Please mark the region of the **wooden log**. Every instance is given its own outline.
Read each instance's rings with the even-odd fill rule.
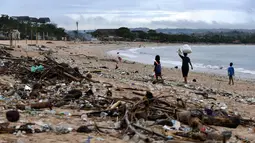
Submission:
[[[207,116],[203,116],[202,121],[204,124],[218,126],[226,127],[231,128],[237,128],[238,124],[239,126],[241,122],[239,118],[237,117],[221,117]]]

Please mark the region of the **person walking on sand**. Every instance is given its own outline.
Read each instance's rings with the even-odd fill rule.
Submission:
[[[120,56],[118,51],[117,53],[117,57],[118,59],[116,63],[116,68],[114,69],[118,69],[118,64],[122,62],[122,58]]]
[[[230,66],[228,69],[229,83],[230,86],[232,81],[232,85],[234,85],[234,81],[233,76],[235,75],[234,66],[233,68],[233,64],[231,61]]]
[[[160,56],[158,55],[156,55],[154,63],[154,71],[155,75],[154,75],[156,79],[156,81],[158,81],[158,77],[160,77],[163,82],[163,79],[161,73],[161,69]]]
[[[185,83],[187,83],[187,79],[189,71],[189,64],[190,64],[192,71],[193,69],[193,67],[191,61],[189,57],[186,56],[189,54],[185,53],[183,54],[184,56],[181,55],[179,51],[179,56],[181,57],[182,61],[182,73],[184,80]]]

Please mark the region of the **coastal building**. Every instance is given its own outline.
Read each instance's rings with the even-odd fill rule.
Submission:
[[[11,18],[18,21],[26,23],[30,21],[30,17],[28,16],[12,16]]]
[[[39,22],[38,21],[38,19],[34,17],[30,17],[30,22],[35,23]]]
[[[11,18],[18,21],[26,23],[29,22],[35,23],[39,23],[40,25],[40,23],[44,24],[49,23],[51,22],[50,18],[46,17],[42,17],[38,19],[38,18],[26,16],[12,16]]]
[[[43,24],[47,23],[50,23],[51,22],[50,18],[46,17],[42,17],[38,19],[38,23],[45,23]]]

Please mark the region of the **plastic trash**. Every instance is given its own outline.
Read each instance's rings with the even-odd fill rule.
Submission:
[[[100,115],[100,117],[104,117],[108,116],[108,113],[104,112],[101,112]]]
[[[32,66],[31,68],[31,72],[43,71],[44,70],[44,66],[40,65],[38,66]]]
[[[31,91],[33,89],[27,85],[25,85],[24,90],[27,91]]]
[[[83,143],[90,143],[90,142],[93,137],[89,136],[88,136],[87,140]]]
[[[174,129],[179,130],[181,126],[181,123],[180,122],[176,120],[172,120],[173,126]]]
[[[225,110],[229,107],[224,103],[220,103],[219,105],[220,109]]]
[[[82,113],[81,118],[83,121],[88,121],[88,118],[87,114],[83,114]]]
[[[0,96],[0,101],[5,101],[5,97],[1,95]]]
[[[71,116],[73,115],[69,112],[61,112],[58,114],[67,116]]]
[[[168,126],[164,125],[163,128],[165,130],[173,130]]]
[[[0,63],[0,67],[4,67],[5,65],[4,61],[1,61]]]
[[[56,113],[56,111],[54,110],[45,110],[44,113],[46,114],[50,114],[55,115]]]
[[[97,137],[96,140],[99,141],[104,141],[104,139],[100,137]]]
[[[185,132],[186,133],[190,132],[191,130],[192,132],[192,129],[188,127],[181,127],[180,130]]]
[[[231,138],[232,134],[232,131],[223,131],[221,134],[226,138]]]
[[[167,140],[173,140],[173,136],[167,136]]]
[[[56,125],[55,132],[58,134],[65,134],[69,133],[74,129],[67,125],[58,125],[57,127]]]

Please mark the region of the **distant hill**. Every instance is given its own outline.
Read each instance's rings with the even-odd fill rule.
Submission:
[[[234,31],[248,33],[255,33],[255,30],[243,29],[157,29],[155,30],[159,33],[172,34],[185,34],[189,35],[194,33],[195,34],[211,33],[226,33]]]
[[[235,31],[238,32],[251,33],[255,33],[255,29],[177,29],[179,28],[175,29],[163,28],[158,28],[160,29],[155,29],[158,33],[173,34],[187,34],[185,35],[197,34],[214,33],[226,33]],[[151,29],[147,28],[140,27],[138,28],[130,28],[131,31],[142,31],[147,32]],[[96,30],[79,30],[79,33],[86,33],[83,31],[89,32],[93,32]]]

